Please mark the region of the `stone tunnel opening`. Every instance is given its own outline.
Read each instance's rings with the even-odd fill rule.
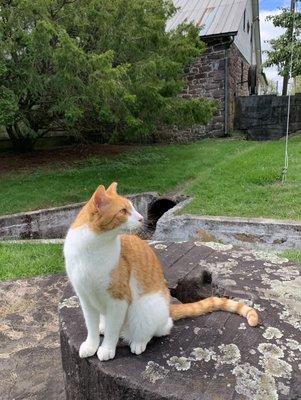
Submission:
[[[148,213],[147,220],[145,226],[145,230],[143,234],[143,238],[146,239],[150,239],[155,231],[157,222],[162,216],[164,214],[170,209],[174,207],[180,201],[176,199],[166,198],[159,198],[154,201],[148,206]]]

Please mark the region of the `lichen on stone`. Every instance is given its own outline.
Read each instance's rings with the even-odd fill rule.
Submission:
[[[153,361],[149,361],[146,366],[145,370],[142,374],[143,378],[148,380],[152,383],[155,383],[157,380],[164,379],[167,374],[168,374],[169,370],[166,369]]]
[[[268,356],[276,358],[280,358],[284,357],[284,354],[282,349],[274,344],[268,343],[261,343],[258,345],[258,349],[261,354],[265,356]]]
[[[235,389],[237,393],[245,396],[249,400],[277,400],[278,398],[276,387],[275,379],[268,373],[263,372],[258,370],[256,367],[252,366],[248,363],[244,363],[235,367],[232,372],[236,377],[236,384]]]
[[[270,263],[275,264],[281,265],[288,262],[289,260],[286,258],[278,256],[277,254],[272,252],[256,251],[252,251],[252,253],[256,260],[260,260],[265,261]]]
[[[266,372],[275,377],[282,378],[290,379],[291,377],[292,367],[290,364],[283,360],[272,356],[265,356],[260,358],[259,364],[264,368],[265,372]]]
[[[205,349],[207,348],[196,347],[198,348],[194,348],[192,353],[191,353],[195,358],[198,361],[204,360],[205,362],[209,362],[212,358],[212,360],[216,360],[216,354],[212,347]]]
[[[230,277],[232,274],[232,268],[238,265],[237,261],[233,259],[234,260],[229,260],[221,262],[216,262],[210,263],[205,260],[200,260],[199,265],[203,267],[214,276],[225,277]]]
[[[206,246],[214,250],[221,251],[227,251],[232,249],[233,247],[233,245],[231,244],[225,244],[214,242],[200,242],[198,241],[194,243],[196,244],[194,245],[199,246]]]
[[[277,328],[273,327],[267,327],[267,328],[263,334],[263,337],[268,340],[275,339],[273,338],[277,339],[281,338],[283,335],[281,331]]]
[[[293,350],[297,350],[301,351],[301,344],[297,341],[293,339],[288,339],[290,338],[286,339],[286,346]]]
[[[224,345],[226,344],[222,344],[217,348],[220,350],[220,354],[218,354],[216,359],[217,361],[216,367],[217,367],[222,364],[236,364],[240,361],[241,357],[240,351],[238,347],[235,344],[231,343],[231,344]]]
[[[264,311],[266,309],[259,304],[254,303],[253,308],[259,311],[260,312]]]
[[[163,250],[167,248],[167,245],[161,244],[163,243],[159,243],[154,246],[156,250],[157,249]]]
[[[287,386],[282,382],[278,382],[278,389],[280,393],[286,396],[289,395],[290,388]]]
[[[191,368],[191,361],[187,358],[186,357],[182,357],[172,356],[167,362],[168,365],[174,367],[179,371],[185,371]]]
[[[70,296],[72,297],[63,300],[59,305],[59,309],[62,309],[63,307],[70,308],[78,308],[79,306],[79,301],[77,296]]]

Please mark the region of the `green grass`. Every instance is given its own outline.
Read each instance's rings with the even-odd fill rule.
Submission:
[[[60,273],[64,272],[64,265],[62,253],[62,245],[58,244],[41,244],[37,243],[31,244],[27,243],[23,244],[4,243],[0,245],[0,281],[5,280],[30,277],[41,275],[48,275]],[[301,264],[301,251],[290,250],[280,253],[279,255],[287,258],[291,261]]]
[[[301,250],[287,250],[281,253],[280,252],[280,256],[287,258],[291,261],[296,263],[301,264]]]
[[[58,244],[14,244],[10,243],[8,244],[0,244],[0,280],[5,280],[43,275],[49,275],[64,272],[64,265],[62,253],[62,246]]]
[[[5,214],[59,205],[86,200],[100,183],[107,185],[113,181],[119,181],[119,191],[125,194],[146,191],[157,191],[164,194],[174,191],[190,195],[195,198],[187,207],[185,212],[207,215],[222,215],[252,217],[270,217],[284,219],[301,219],[301,136],[290,139],[289,148],[289,166],[288,181],[284,186],[280,183],[284,152],[284,141],[264,142],[254,142],[235,140],[207,140],[189,145],[147,146],[109,160],[99,157],[93,157],[75,167],[61,169],[57,166],[53,166],[53,170],[41,169],[31,173],[12,173],[1,176],[0,213]]]

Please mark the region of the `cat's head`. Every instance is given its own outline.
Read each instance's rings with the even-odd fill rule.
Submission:
[[[97,188],[90,200],[90,207],[89,224],[93,230],[100,232],[104,232],[113,230],[117,230],[118,232],[135,230],[141,227],[143,222],[143,216],[136,211],[131,201],[117,193],[117,183],[113,182],[106,190],[102,184]]]

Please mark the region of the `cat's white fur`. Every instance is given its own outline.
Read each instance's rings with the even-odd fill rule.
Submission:
[[[82,358],[92,356],[97,352],[98,358],[102,361],[114,358],[118,339],[122,337],[129,342],[132,353],[140,354],[144,351],[149,340],[154,336],[160,336],[168,334],[172,326],[172,321],[169,315],[169,305],[167,300],[158,293],[140,296],[139,285],[132,275],[130,279],[132,301],[129,305],[125,300],[114,299],[107,290],[110,280],[110,273],[118,264],[120,256],[121,246],[119,235],[122,231],[135,229],[141,226],[143,218],[132,205],[132,211],[128,218],[127,222],[120,227],[111,231],[97,234],[85,226],[69,230],[65,241],[64,250],[66,269],[70,280],[79,298],[87,328],[87,337],[80,347],[79,354]],[[104,333],[104,338],[100,347],[99,333]]]

